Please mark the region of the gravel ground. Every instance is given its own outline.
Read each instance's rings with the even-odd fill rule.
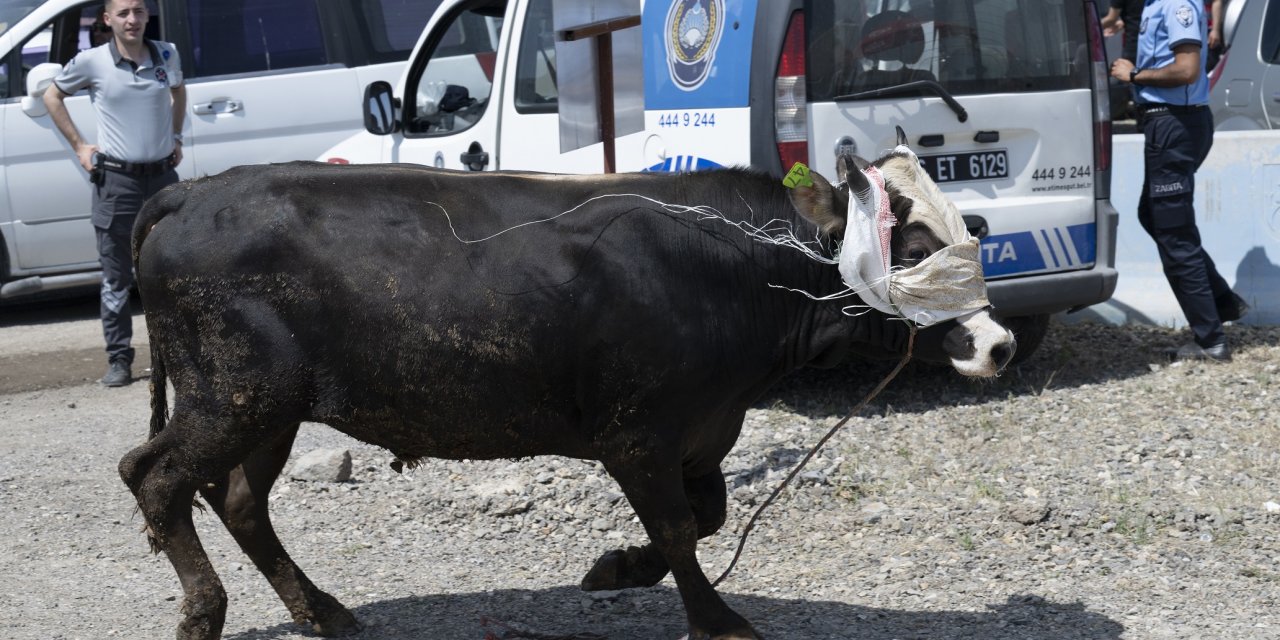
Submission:
[[[1280,638],[1280,406],[1280,328],[1230,327],[1237,357],[1231,365],[1168,365],[1159,354],[1185,337],[1167,328],[1057,325],[1035,358],[991,383],[968,382],[947,371],[912,365],[839,434],[765,514],[733,575],[719,589],[769,639],[1017,639]],[[599,553],[643,540],[642,530],[615,485],[595,463],[556,458],[489,462],[429,462],[400,476],[389,468],[390,455],[318,425],[305,425],[293,456],[319,448],[347,448],[355,460],[350,482],[320,483],[281,478],[272,496],[274,524],[295,558],[317,583],[349,606],[367,626],[358,639],[677,639],[684,633],[683,613],[671,578],[654,588],[592,595],[575,587]],[[169,562],[148,552],[130,496],[116,474],[116,462],[146,435],[147,385],[105,390],[79,377],[61,386],[0,394],[0,637],[24,640],[173,637],[181,594]],[[812,444],[892,367],[890,362],[824,371],[802,371],[760,400],[724,467],[730,492],[728,525],[701,545],[700,558],[713,579],[727,564],[750,514]],[[230,598],[225,637],[248,640],[308,638],[212,515],[197,515],[197,525]],[[35,344],[34,327],[0,328],[0,344]],[[78,354],[99,337],[54,340],[56,347]],[[0,375],[11,375],[23,357],[0,362]]]

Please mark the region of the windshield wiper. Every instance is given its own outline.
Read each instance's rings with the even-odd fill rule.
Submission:
[[[939,96],[956,114],[959,122],[965,122],[968,118],[967,112],[963,107],[945,88],[935,81],[929,80],[919,80],[898,85],[833,97],[834,102],[845,102],[896,96],[915,93],[920,90],[925,89]]]

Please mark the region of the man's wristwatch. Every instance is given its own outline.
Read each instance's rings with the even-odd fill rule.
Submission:
[[[1135,67],[1130,71],[1129,79],[1131,84],[1137,84],[1136,80],[1136,76],[1137,76],[1140,70]]]
[[[173,139],[176,144],[183,145],[183,137],[182,133],[173,133]]]

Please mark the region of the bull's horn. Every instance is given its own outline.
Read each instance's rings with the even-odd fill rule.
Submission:
[[[871,183],[862,170],[862,166],[866,165],[865,161],[860,165],[855,155],[843,154],[837,158],[837,174],[840,180],[844,180],[849,187],[850,193],[863,202],[867,202],[871,189]]]

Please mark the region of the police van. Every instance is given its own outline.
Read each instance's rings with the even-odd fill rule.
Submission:
[[[177,172],[183,178],[216,173],[240,164],[309,159],[362,128],[358,100],[369,82],[397,79],[438,0],[150,0],[146,37],[173,42],[179,51],[189,103],[184,125],[184,159]],[[0,0],[0,300],[21,300],[35,294],[97,284],[101,278],[90,210],[89,178],[46,112],[41,97],[55,75],[80,51],[103,43],[112,36],[101,20],[104,0]],[[86,90],[64,101],[75,123],[86,140],[96,140],[96,119]]]
[[[647,0],[639,9],[638,25],[615,33],[613,72],[617,120],[639,119],[633,131],[619,131],[610,157],[608,144],[564,145],[559,109],[580,88],[582,61],[556,52],[568,34],[552,8],[574,4],[563,0],[445,0],[428,23],[396,88],[384,83],[369,86],[364,101],[366,129],[318,158],[333,163],[406,162],[453,169],[600,172],[610,164],[619,171],[693,171],[728,165],[750,165],[781,175],[797,160],[831,176],[837,155],[848,151],[871,159],[894,146],[895,126],[903,127],[929,173],[960,208],[973,234],[981,239],[982,258],[995,310],[1019,334],[1020,360],[1035,350],[1047,329],[1049,314],[1107,301],[1116,286],[1114,259],[1117,213],[1109,201],[1111,160],[1107,60],[1093,0]],[[637,43],[629,59],[627,42]]]

